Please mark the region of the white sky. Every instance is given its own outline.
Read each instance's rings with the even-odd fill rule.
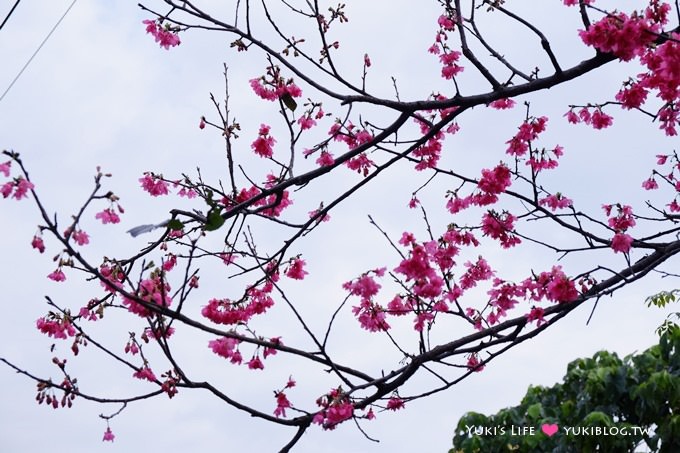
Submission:
[[[65,222],[89,192],[96,165],[115,175],[107,183],[127,210],[120,225],[102,227],[90,216],[86,228],[94,240],[85,250],[96,264],[102,255],[123,256],[139,248],[147,238],[132,239],[123,232],[136,224],[161,221],[173,205],[174,199],[153,200],[138,187],[137,178],[150,169],[172,178],[200,166],[207,180],[226,179],[223,145],[218,133],[197,128],[200,115],[213,116],[208,92],[223,98],[222,63],[230,65],[232,108],[243,128],[240,152],[248,156],[260,122],[272,123],[274,135],[281,131],[271,104],[256,100],[246,81],[261,74],[266,64],[260,53],[236,54],[225,35],[194,31],[182,34],[183,45],[166,52],[145,35],[141,20],[150,17],[130,2],[79,1],[0,105],[0,146],[21,153],[43,202]],[[645,308],[644,297],[677,284],[652,277],[600,302],[590,325],[584,325],[592,307],[587,304],[534,340],[519,346],[489,364],[487,369],[438,396],[411,403],[400,413],[383,413],[362,427],[381,443],[368,442],[350,422],[329,433],[313,426],[299,444],[297,452],[447,451],[457,419],[468,410],[490,414],[519,401],[529,385],[551,385],[563,377],[568,362],[604,348],[624,355],[651,346],[665,312]],[[294,432],[255,420],[199,392],[182,391],[172,402],[163,397],[131,406],[110,423],[117,439],[113,444],[100,442],[106,424],[96,416],[118,410],[77,400],[73,409],[55,411],[34,403],[35,384],[3,367],[0,372],[0,443],[4,452],[50,450],[55,452],[138,451],[148,444],[158,451],[272,451],[281,447]],[[601,132],[567,125],[562,116],[570,103],[602,102],[614,96],[624,78],[637,72],[637,67],[615,64],[570,84],[531,96],[532,114],[551,117],[544,146],[564,145],[565,153],[560,169],[545,184],[574,198],[579,208],[601,217],[600,204],[622,201],[641,208],[649,193],[641,193],[640,184],[651,172],[655,154],[670,152],[678,143],[662,136],[645,118],[615,109],[615,127]],[[369,213],[396,239],[405,229],[425,237],[421,219],[405,207],[410,193],[427,179],[404,164],[331,214],[333,220],[291,252],[303,254],[311,271],[307,281],[288,285],[289,293],[310,319],[325,320],[344,296],[339,285],[370,268],[399,264],[392,251],[366,219]],[[0,206],[0,268],[4,327],[0,332],[0,355],[40,375],[57,375],[49,362],[51,341],[33,328],[36,319],[46,313],[45,294],[66,305],[79,307],[97,292],[70,271],[68,284],[55,284],[44,277],[54,269],[50,257],[59,252],[50,240],[44,256],[29,248],[39,220],[31,203],[4,200]],[[351,78],[358,80],[364,51],[374,62],[368,87],[384,97],[392,94],[390,75],[397,77],[402,98],[411,100],[448,87],[439,79],[436,59],[425,53],[434,36],[438,2],[425,2],[414,9],[412,1],[347,1],[350,22],[336,32],[342,46],[337,57]],[[234,369],[206,350],[207,337],[186,335],[176,347],[194,376],[206,376],[265,411],[274,410],[273,392],[292,371],[300,386],[288,394],[292,402],[311,410],[314,398],[338,383],[307,375],[284,357],[271,358],[273,366],[261,374]],[[525,114],[520,105],[509,113],[478,109],[461,117],[462,132],[446,142],[442,163],[449,168],[478,170],[504,160],[504,146]],[[23,0],[0,34],[0,91],[5,89],[71,1]],[[590,56],[574,32],[579,24],[575,9],[560,9],[558,0],[531,3],[532,15],[545,28],[565,67]],[[347,311],[335,336],[339,360],[374,370],[398,365],[383,359],[383,340],[363,332]],[[123,396],[150,389],[86,349],[73,363],[83,389],[100,389],[108,396]],[[493,266],[516,279],[548,268],[558,258],[544,249],[519,247],[514,253],[492,249],[484,252]],[[490,39],[526,67],[547,66],[535,42],[491,17],[487,23]],[[346,170],[330,184],[314,188],[290,210],[301,217],[332,192],[332,188],[358,180]],[[221,274],[203,275],[195,306],[212,297],[225,297],[239,289]],[[442,179],[426,199],[434,225],[443,226],[452,220],[442,204],[447,185]],[[569,258],[563,263],[568,273],[578,273],[598,259],[622,269],[623,257],[609,254]],[[102,332],[114,348],[123,348],[130,325],[110,322]],[[464,95],[485,89],[468,63],[463,79]],[[390,119],[367,108],[367,119],[383,125]],[[266,231],[260,245],[275,244],[279,233]],[[258,325],[275,334],[276,320]],[[410,321],[394,322],[405,333],[410,332]],[[624,11],[643,2],[619,1]],[[58,343],[58,351],[68,358],[68,343]],[[0,19],[14,2],[0,4]],[[325,109],[339,116],[343,111],[330,104]],[[284,22],[298,36],[306,32]],[[306,95],[319,97],[303,84]],[[451,339],[469,333],[453,331]],[[320,128],[328,130],[334,116]],[[417,380],[410,390],[426,384]],[[288,316],[282,308],[273,315]],[[559,240],[570,240],[550,231]]]

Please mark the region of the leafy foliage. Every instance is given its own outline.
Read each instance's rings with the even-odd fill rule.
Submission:
[[[457,425],[452,448],[448,453],[501,451],[562,452],[606,451],[631,452],[643,445],[655,452],[676,452],[680,450],[680,329],[670,329],[663,333],[658,344],[637,355],[629,355],[621,359],[614,353],[600,351],[591,358],[577,359],[569,364],[563,382],[550,387],[531,386],[518,406],[507,408],[488,416],[473,412],[465,414]],[[547,436],[541,429],[542,424],[557,424],[560,428],[553,436]],[[586,434],[584,428],[609,428],[603,435]],[[531,435],[518,435],[518,427],[534,427]]]

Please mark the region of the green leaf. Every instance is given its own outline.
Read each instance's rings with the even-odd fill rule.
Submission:
[[[175,231],[182,230],[184,226],[182,222],[177,219],[173,219],[168,222],[168,223],[167,227],[171,230]]]
[[[286,93],[281,96],[281,101],[285,104],[287,108],[294,112],[295,111],[297,107],[297,103],[289,93]]]
[[[204,227],[204,231],[214,231],[218,229],[225,223],[225,219],[222,216],[219,208],[217,209],[211,209],[208,214],[206,223]]]
[[[527,414],[530,418],[535,420],[540,418],[541,417],[541,413],[542,407],[541,403],[536,403],[527,408]]]

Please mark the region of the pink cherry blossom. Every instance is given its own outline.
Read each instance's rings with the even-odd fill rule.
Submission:
[[[441,28],[447,31],[453,31],[455,26],[455,24],[454,20],[450,17],[446,15],[441,15],[438,19],[438,23]]]
[[[62,282],[66,280],[66,277],[61,268],[57,268],[57,269],[48,275],[47,277],[52,280],[56,282]]]
[[[441,62],[443,66],[441,72],[442,77],[449,80],[454,78],[454,77],[465,69],[461,66],[457,64],[462,54],[457,51],[449,51],[444,53],[439,56]]]
[[[651,177],[644,181],[643,180],[642,187],[646,190],[654,190],[659,188],[658,184],[654,178],[652,177]]]
[[[461,277],[460,282],[460,287],[464,290],[477,286],[477,282],[487,280],[493,276],[494,272],[488,264],[486,260],[480,256],[475,264],[469,261],[464,264],[468,268],[466,271]]]
[[[636,225],[635,219],[633,216],[632,207],[628,205],[617,205],[617,214],[614,216],[609,218],[608,221],[609,226],[615,230],[622,232]],[[606,205],[602,207],[609,216],[613,207],[612,205]]]
[[[237,364],[241,363],[241,356],[238,350],[239,340],[233,338],[227,337],[223,337],[218,339],[209,341],[209,346],[212,351],[216,354],[222,357],[229,359],[233,363]]]
[[[575,300],[578,296],[578,291],[576,290],[574,282],[566,276],[560,276],[553,279],[547,286],[548,296],[549,299],[562,303],[563,302],[569,302]]]
[[[481,372],[485,367],[486,366],[482,365],[476,353],[472,353],[468,358],[467,363],[467,367],[470,371]]]
[[[572,206],[572,200],[559,193],[550,195],[543,198],[539,200],[539,204],[543,206],[548,206],[552,211],[556,211],[558,209],[562,209],[567,208]]]
[[[274,415],[277,417],[286,417],[286,409],[291,407],[291,404],[284,392],[276,392],[275,395],[277,403],[277,407],[274,411]]]
[[[630,109],[640,108],[646,100],[649,91],[643,87],[641,83],[633,83],[627,88],[622,89],[616,94],[615,99],[620,102],[623,108]]]
[[[251,147],[256,154],[262,157],[271,158],[273,154],[273,145],[277,142],[274,138],[269,135],[270,127],[264,124],[261,124],[258,134],[259,134],[258,138],[252,142]]]
[[[356,280],[347,282],[342,285],[343,288],[350,292],[350,294],[359,296],[364,299],[368,299],[377,294],[381,286],[369,275],[363,275]]]
[[[172,303],[172,298],[170,294],[170,285],[163,281],[160,276],[156,275],[151,278],[144,279],[139,283],[139,287],[135,293],[136,298],[140,299],[147,304],[168,308]],[[130,312],[145,318],[151,316],[155,312],[143,305],[133,298],[123,297],[122,303],[126,306]]]
[[[505,164],[500,164],[491,170],[487,169],[482,169],[482,176],[477,185],[479,190],[488,194],[496,195],[504,192],[511,184],[511,174],[509,169]]]
[[[499,99],[495,101],[492,101],[489,105],[490,107],[501,110],[514,108],[513,107],[517,104],[514,100],[507,98],[502,98],[504,99]]]
[[[402,298],[397,295],[388,303],[387,309],[388,313],[394,316],[402,316],[407,314],[411,312],[411,309],[404,303]]]
[[[349,402],[345,402],[341,403],[337,403],[332,405],[327,409],[326,414],[324,425],[325,429],[332,429],[336,425],[352,417],[353,415],[354,409],[353,405]]]
[[[255,356],[251,358],[251,359],[247,364],[248,368],[252,370],[263,370],[264,366],[259,356]]]
[[[613,124],[613,118],[603,112],[599,108],[592,113],[591,119],[591,124],[594,129],[603,129],[608,127]]]
[[[257,95],[263,99],[273,101],[279,98],[275,90],[270,89],[263,86],[263,80],[260,78],[255,78],[250,80],[250,85],[253,90]]]
[[[36,322],[36,326],[38,330],[47,335],[56,339],[64,339],[75,336],[77,332],[68,317],[58,318],[51,318],[45,317],[43,318],[39,318]]]
[[[499,214],[492,210],[483,215],[481,228],[485,236],[490,236],[491,238],[499,240],[503,248],[510,248],[522,242],[513,232],[515,217],[507,211]]]
[[[175,254],[169,253],[167,256],[166,260],[163,261],[163,263],[162,267],[164,271],[168,272],[172,270],[176,265],[177,263],[177,258]]]
[[[606,53],[612,53],[624,61],[628,61],[642,54],[648,45],[654,41],[656,33],[660,30],[659,26],[642,16],[636,15],[630,17],[624,13],[609,15],[594,23],[586,30],[581,30],[579,34],[584,43]]]
[[[147,192],[154,197],[162,195],[166,195],[169,193],[168,190],[169,184],[165,181],[158,177],[152,174],[147,172],[144,177],[140,178],[139,181],[143,189]]]
[[[81,230],[76,230],[72,235],[73,238],[76,243],[81,246],[88,244],[89,244],[89,236],[85,231]]]
[[[395,396],[389,399],[386,406],[386,409],[394,411],[396,411],[404,408],[405,405],[403,400],[400,398]]]
[[[317,124],[316,121],[307,114],[302,116],[297,121],[300,126],[301,130],[305,130],[310,129]]]
[[[115,436],[113,432],[111,431],[110,427],[107,427],[107,428],[103,436],[103,437],[102,441],[106,441],[113,442],[115,438]]]
[[[181,43],[179,37],[176,32],[171,31],[167,25],[165,28],[158,24],[157,21],[151,20],[144,20],[143,22],[146,26],[146,32],[152,35],[162,48],[168,49],[171,47],[177,46]]]
[[[23,176],[20,176],[13,181],[11,181],[6,183],[0,187],[0,192],[3,196],[3,198],[8,198],[10,195],[17,200],[20,200],[27,197],[30,190],[34,189],[34,185],[30,181],[26,180]]]
[[[536,321],[536,326],[539,327],[543,324],[547,322],[544,318],[544,314],[545,310],[540,307],[533,307],[530,312],[526,316],[527,322],[531,322]]]
[[[95,218],[101,220],[103,224],[116,224],[120,222],[120,218],[116,212],[112,208],[107,208],[100,212],[95,215]]]
[[[14,183],[12,182],[8,182],[0,186],[0,193],[2,194],[3,198],[8,198],[12,192],[14,188]]]
[[[156,381],[156,377],[153,372],[148,366],[143,366],[145,367],[141,368],[134,373],[133,372],[133,377],[138,378],[136,379],[144,380],[144,379],[152,382]]]
[[[629,253],[633,239],[630,235],[623,233],[616,233],[611,241],[611,248],[617,253],[621,252],[622,253]]]
[[[8,162],[1,163],[0,166],[0,173],[4,174],[6,176],[4,177],[9,177],[11,164],[11,161],[6,161]]]
[[[571,109],[566,113],[564,115],[567,119],[568,122],[572,124],[576,124],[580,122],[581,120],[579,116]]]
[[[291,279],[302,280],[309,273],[304,269],[305,261],[296,257],[291,263],[285,275]]]
[[[374,304],[368,299],[362,299],[361,304],[352,308],[352,312],[357,318],[362,328],[366,329],[370,332],[385,331],[390,330],[390,325],[386,322],[385,310],[379,305]]]
[[[278,351],[275,347],[265,347],[263,351],[263,358],[266,359],[270,356],[276,355]],[[283,343],[281,339],[281,337],[274,337],[269,339],[270,343],[274,345],[279,346],[283,345]]]
[[[334,164],[335,162],[334,158],[333,158],[332,154],[326,151],[322,151],[316,161],[316,163],[320,165],[321,166],[329,166]]]
[[[42,237],[41,237],[37,235],[35,236],[34,236],[31,242],[31,246],[35,249],[37,249],[40,253],[44,253],[45,250],[45,246]]]

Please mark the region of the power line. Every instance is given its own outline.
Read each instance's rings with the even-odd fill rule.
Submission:
[[[14,5],[9,12],[6,17],[0,25],[0,31],[4,26],[5,24],[8,20],[20,2],[22,0],[17,0]]]
[[[22,68],[16,76],[12,81],[4,92],[0,97],[0,103],[6,95],[23,73],[41,49],[75,4],[77,0],[73,0],[69,6],[44,39]]]

